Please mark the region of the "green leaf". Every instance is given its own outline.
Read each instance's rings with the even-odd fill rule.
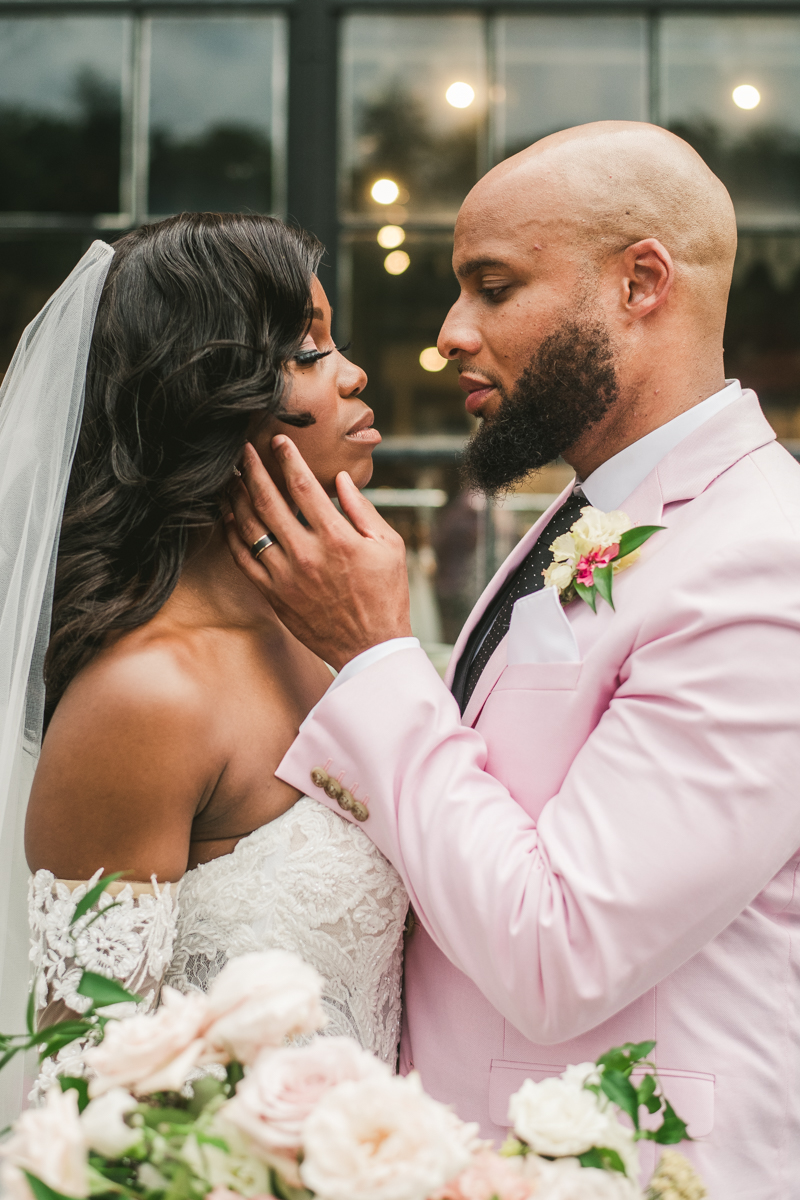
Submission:
[[[21,1044],[12,1047],[4,1053],[0,1059],[0,1071],[17,1055],[15,1054],[28,1048],[30,1046]]]
[[[578,597],[585,601],[596,614],[596,591],[595,587],[589,588],[581,584],[576,581],[574,586]]]
[[[244,1077],[244,1070],[241,1064],[236,1061],[233,1061],[228,1064],[226,1073],[227,1075],[227,1081],[231,1092],[234,1092],[238,1084]]]
[[[605,601],[614,609],[612,594],[613,582],[613,568],[610,563],[609,565],[595,569],[593,575],[596,590]]]
[[[198,1144],[214,1146],[226,1153],[230,1153],[230,1148],[227,1142],[223,1138],[205,1134],[196,1130],[194,1136]]]
[[[123,876],[127,872],[116,872],[108,876],[101,878],[87,893],[82,900],[78,902],[69,925],[74,925],[95,903],[110,884]]]
[[[625,1174],[624,1164],[618,1152],[612,1149],[603,1147],[595,1147],[577,1157],[582,1167],[592,1167],[597,1169],[614,1170]]]
[[[656,1043],[654,1040],[650,1040],[637,1043],[625,1043],[622,1048],[627,1054],[633,1064],[647,1058],[655,1047]]]
[[[661,1127],[655,1131],[653,1140],[660,1144],[675,1144],[683,1140],[691,1140],[688,1136],[686,1123],[675,1113],[668,1101],[664,1100],[664,1117]]]
[[[622,1048],[617,1047],[609,1050],[599,1057],[596,1061],[597,1065],[609,1070],[615,1070],[628,1075],[632,1069],[631,1061],[629,1057]]]
[[[62,1193],[58,1192],[29,1172],[23,1168],[23,1171],[26,1177],[31,1190],[36,1200],[70,1200]]]
[[[79,1112],[83,1112],[88,1105],[89,1101],[88,1086],[88,1080],[78,1077],[58,1076],[58,1081],[63,1092],[70,1090],[75,1090],[78,1094],[78,1104]]]
[[[52,1025],[38,1031],[29,1038],[30,1045],[42,1045],[56,1039],[61,1040],[64,1036],[71,1040],[84,1036],[94,1028],[91,1022],[80,1019],[69,1019]]]
[[[639,1101],[637,1093],[626,1074],[619,1071],[606,1069],[601,1076],[601,1088],[607,1097],[629,1115],[637,1131],[639,1127],[638,1112]]]
[[[116,980],[105,977],[90,971],[85,970],[77,989],[78,994],[91,998],[96,1005],[103,1007],[120,1003],[133,1001],[137,1002],[141,1000],[139,996],[131,993],[121,986]]]
[[[625,557],[647,541],[655,533],[667,527],[651,525],[649,526],[639,526],[625,532],[621,536],[619,542],[619,551],[616,557],[617,560]]]
[[[32,1035],[35,1033],[35,1005],[36,1001],[35,992],[35,986],[32,986],[29,994],[26,1012],[26,1027],[29,1034]]]
[[[280,1200],[312,1200],[313,1194],[307,1189],[294,1187],[287,1183],[285,1179],[280,1175],[278,1171],[274,1170],[271,1173],[273,1194]]]
[[[185,1125],[193,1123],[194,1119],[193,1115],[186,1110],[173,1107],[151,1107],[143,1105],[139,1108],[146,1126],[156,1129],[162,1124],[166,1123],[172,1125]]]

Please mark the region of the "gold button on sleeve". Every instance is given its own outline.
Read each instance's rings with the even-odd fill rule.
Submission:
[[[328,775],[322,768],[316,767],[311,772],[311,779],[314,785],[317,787],[323,788],[328,780]]]
[[[323,786],[325,793],[330,798],[339,801],[342,794],[343,790],[338,781],[329,776]]]
[[[367,807],[361,801],[354,801],[351,810],[353,816],[357,821],[362,822],[366,821],[369,815]]]

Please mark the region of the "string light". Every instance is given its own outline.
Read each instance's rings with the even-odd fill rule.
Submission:
[[[393,249],[401,245],[404,241],[406,236],[405,231],[401,226],[395,225],[387,225],[380,228],[377,235],[377,241],[380,246],[385,249]]]
[[[760,102],[761,96],[757,88],[751,85],[738,85],[732,92],[732,98],[734,102],[739,108],[748,110],[756,107]]]
[[[405,272],[408,268],[410,264],[410,257],[405,251],[399,250],[395,250],[388,254],[384,261],[384,265],[385,269],[389,274],[397,276]]]
[[[383,178],[376,181],[371,188],[371,196],[378,203],[386,205],[392,204],[398,200],[400,190],[396,182],[387,178]]]
[[[448,103],[455,108],[467,108],[472,104],[475,98],[475,90],[467,83],[462,81],[458,81],[451,84],[448,88],[445,95]]]
[[[428,372],[439,372],[446,366],[448,360],[440,355],[436,346],[431,346],[422,350],[419,356],[419,362],[422,368]]]

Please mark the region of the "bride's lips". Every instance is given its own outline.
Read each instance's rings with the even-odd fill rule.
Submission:
[[[468,393],[465,402],[465,408],[471,415],[479,415],[482,407],[494,388],[494,384],[478,376],[469,374],[464,372],[459,375],[459,385],[463,391]]]
[[[350,429],[345,436],[349,439],[356,441],[363,445],[376,445],[382,441],[379,431],[373,425],[374,415],[371,409],[367,409],[363,415]]]

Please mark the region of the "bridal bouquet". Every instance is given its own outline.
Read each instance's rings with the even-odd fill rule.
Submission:
[[[91,1003],[84,1016],[35,1032],[31,1005],[26,1036],[0,1038],[0,1067],[20,1050],[38,1045],[42,1059],[81,1037],[92,1042],[83,1054],[86,1075],[57,1078],[42,1106],[23,1112],[0,1147],[0,1188],[10,1200],[63,1200],[92,1197],[137,1200],[268,1200],[620,1200],[639,1200],[637,1142],[644,1137],[666,1145],[683,1139],[687,1130],[661,1093],[656,1071],[646,1060],[653,1042],[611,1050],[594,1063],[571,1067],[559,1078],[525,1082],[511,1101],[509,1115],[515,1133],[498,1153],[476,1138],[477,1126],[462,1123],[449,1108],[426,1095],[416,1074],[398,1077],[350,1038],[315,1036],[324,1024],[321,977],[295,955],[277,949],[229,960],[206,994],[184,995],[165,986],[158,1010],[112,1018],[113,1007],[137,1000],[112,980],[84,971],[80,991]],[[666,1150],[647,1191],[648,1200],[700,1200],[707,1193],[685,1158]],[[639,1110],[650,1113],[650,1128],[641,1128]]]

